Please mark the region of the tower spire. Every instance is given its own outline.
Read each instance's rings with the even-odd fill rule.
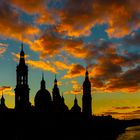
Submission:
[[[55,85],[57,85],[57,81],[56,74],[55,75],[55,80],[54,81]]]
[[[44,73],[42,71],[42,80],[44,80]]]
[[[87,78],[88,76],[88,66],[86,66],[86,74],[85,72]]]
[[[21,44],[21,51],[23,51],[23,41]]]
[[[24,59],[25,54],[23,48],[23,43],[21,43],[21,47],[20,56],[20,62],[18,63],[23,64],[25,64],[25,57]]]
[[[44,78],[44,73],[42,71],[42,76],[41,85],[41,89],[45,89],[46,88],[46,84]]]
[[[75,93],[75,95],[74,104],[77,104],[78,103],[77,98]]]

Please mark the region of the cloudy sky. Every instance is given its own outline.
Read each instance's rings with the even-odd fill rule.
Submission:
[[[30,100],[33,105],[34,103],[34,97],[37,91],[39,90],[42,71],[44,72],[47,88],[51,93],[52,91],[54,78],[56,73],[59,82],[60,92],[64,94],[66,104],[71,108],[76,93],[80,105],[81,105],[82,85],[84,79],[85,67],[88,67],[90,78],[92,85],[92,98],[93,114],[98,115],[112,115],[115,117],[123,119],[126,118],[140,118],[140,38],[140,0],[79,0],[0,0],[0,72],[0,91],[3,91],[6,99],[6,105],[11,108],[14,107],[14,90],[16,83],[16,66],[18,63],[21,42],[24,42],[24,50],[26,54],[26,62],[29,67]]]

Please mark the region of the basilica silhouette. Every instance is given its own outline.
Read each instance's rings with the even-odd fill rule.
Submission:
[[[40,84],[40,88],[37,92],[34,99],[34,106],[31,105],[29,97],[30,90],[28,82],[28,66],[26,65],[25,58],[25,54],[23,48],[23,44],[22,42],[21,47],[19,63],[16,68],[16,78],[15,97],[15,109],[13,110],[21,112],[24,111],[24,112],[28,111],[28,112],[33,110],[37,112],[54,113],[68,113],[68,112],[74,115],[79,116],[81,115],[85,117],[91,117],[92,115],[92,104],[91,89],[91,85],[88,74],[88,70],[86,68],[85,76],[85,80],[83,83],[83,88],[82,107],[82,113],[79,104],[78,106],[78,101],[76,97],[75,95],[74,104],[70,110],[68,108],[66,104],[65,105],[65,100],[63,96],[60,95],[60,91],[57,82],[56,74],[55,77],[54,82],[54,86],[52,90],[52,98],[50,93],[46,88],[46,83],[44,78],[44,74],[42,72],[42,78]],[[0,109],[5,110],[7,110],[8,109],[5,104],[5,100],[2,94]]]

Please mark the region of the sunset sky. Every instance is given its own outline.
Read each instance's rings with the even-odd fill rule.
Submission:
[[[29,77],[30,97],[31,104],[34,104],[34,96],[39,89],[42,72],[44,73],[47,88],[51,94],[55,75],[56,73],[59,84],[60,92],[64,94],[66,104],[71,108],[76,94],[78,99],[79,104],[81,107],[82,95],[82,84],[84,80],[85,72],[85,68],[88,67],[90,79],[92,84],[92,110],[94,115],[111,115],[114,117],[123,119],[140,118],[140,0],[58,0],[0,0],[0,91],[3,91],[7,107],[14,108],[14,90],[16,83],[16,67],[18,63],[21,43],[22,41],[24,44],[24,50],[26,54],[26,62],[29,67]]]

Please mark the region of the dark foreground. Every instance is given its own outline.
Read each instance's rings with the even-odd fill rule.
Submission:
[[[63,115],[57,114],[50,115],[43,113],[22,113],[12,112],[8,112],[6,113],[0,113],[0,140],[60,140],[111,140],[115,140],[121,132],[122,133],[123,133],[126,127],[134,125],[140,125],[140,121],[138,120],[124,121],[117,120],[110,117],[110,116],[106,117],[102,116],[103,117],[95,117],[88,119],[86,119],[80,116],[81,117],[75,117],[71,115],[67,114]]]

